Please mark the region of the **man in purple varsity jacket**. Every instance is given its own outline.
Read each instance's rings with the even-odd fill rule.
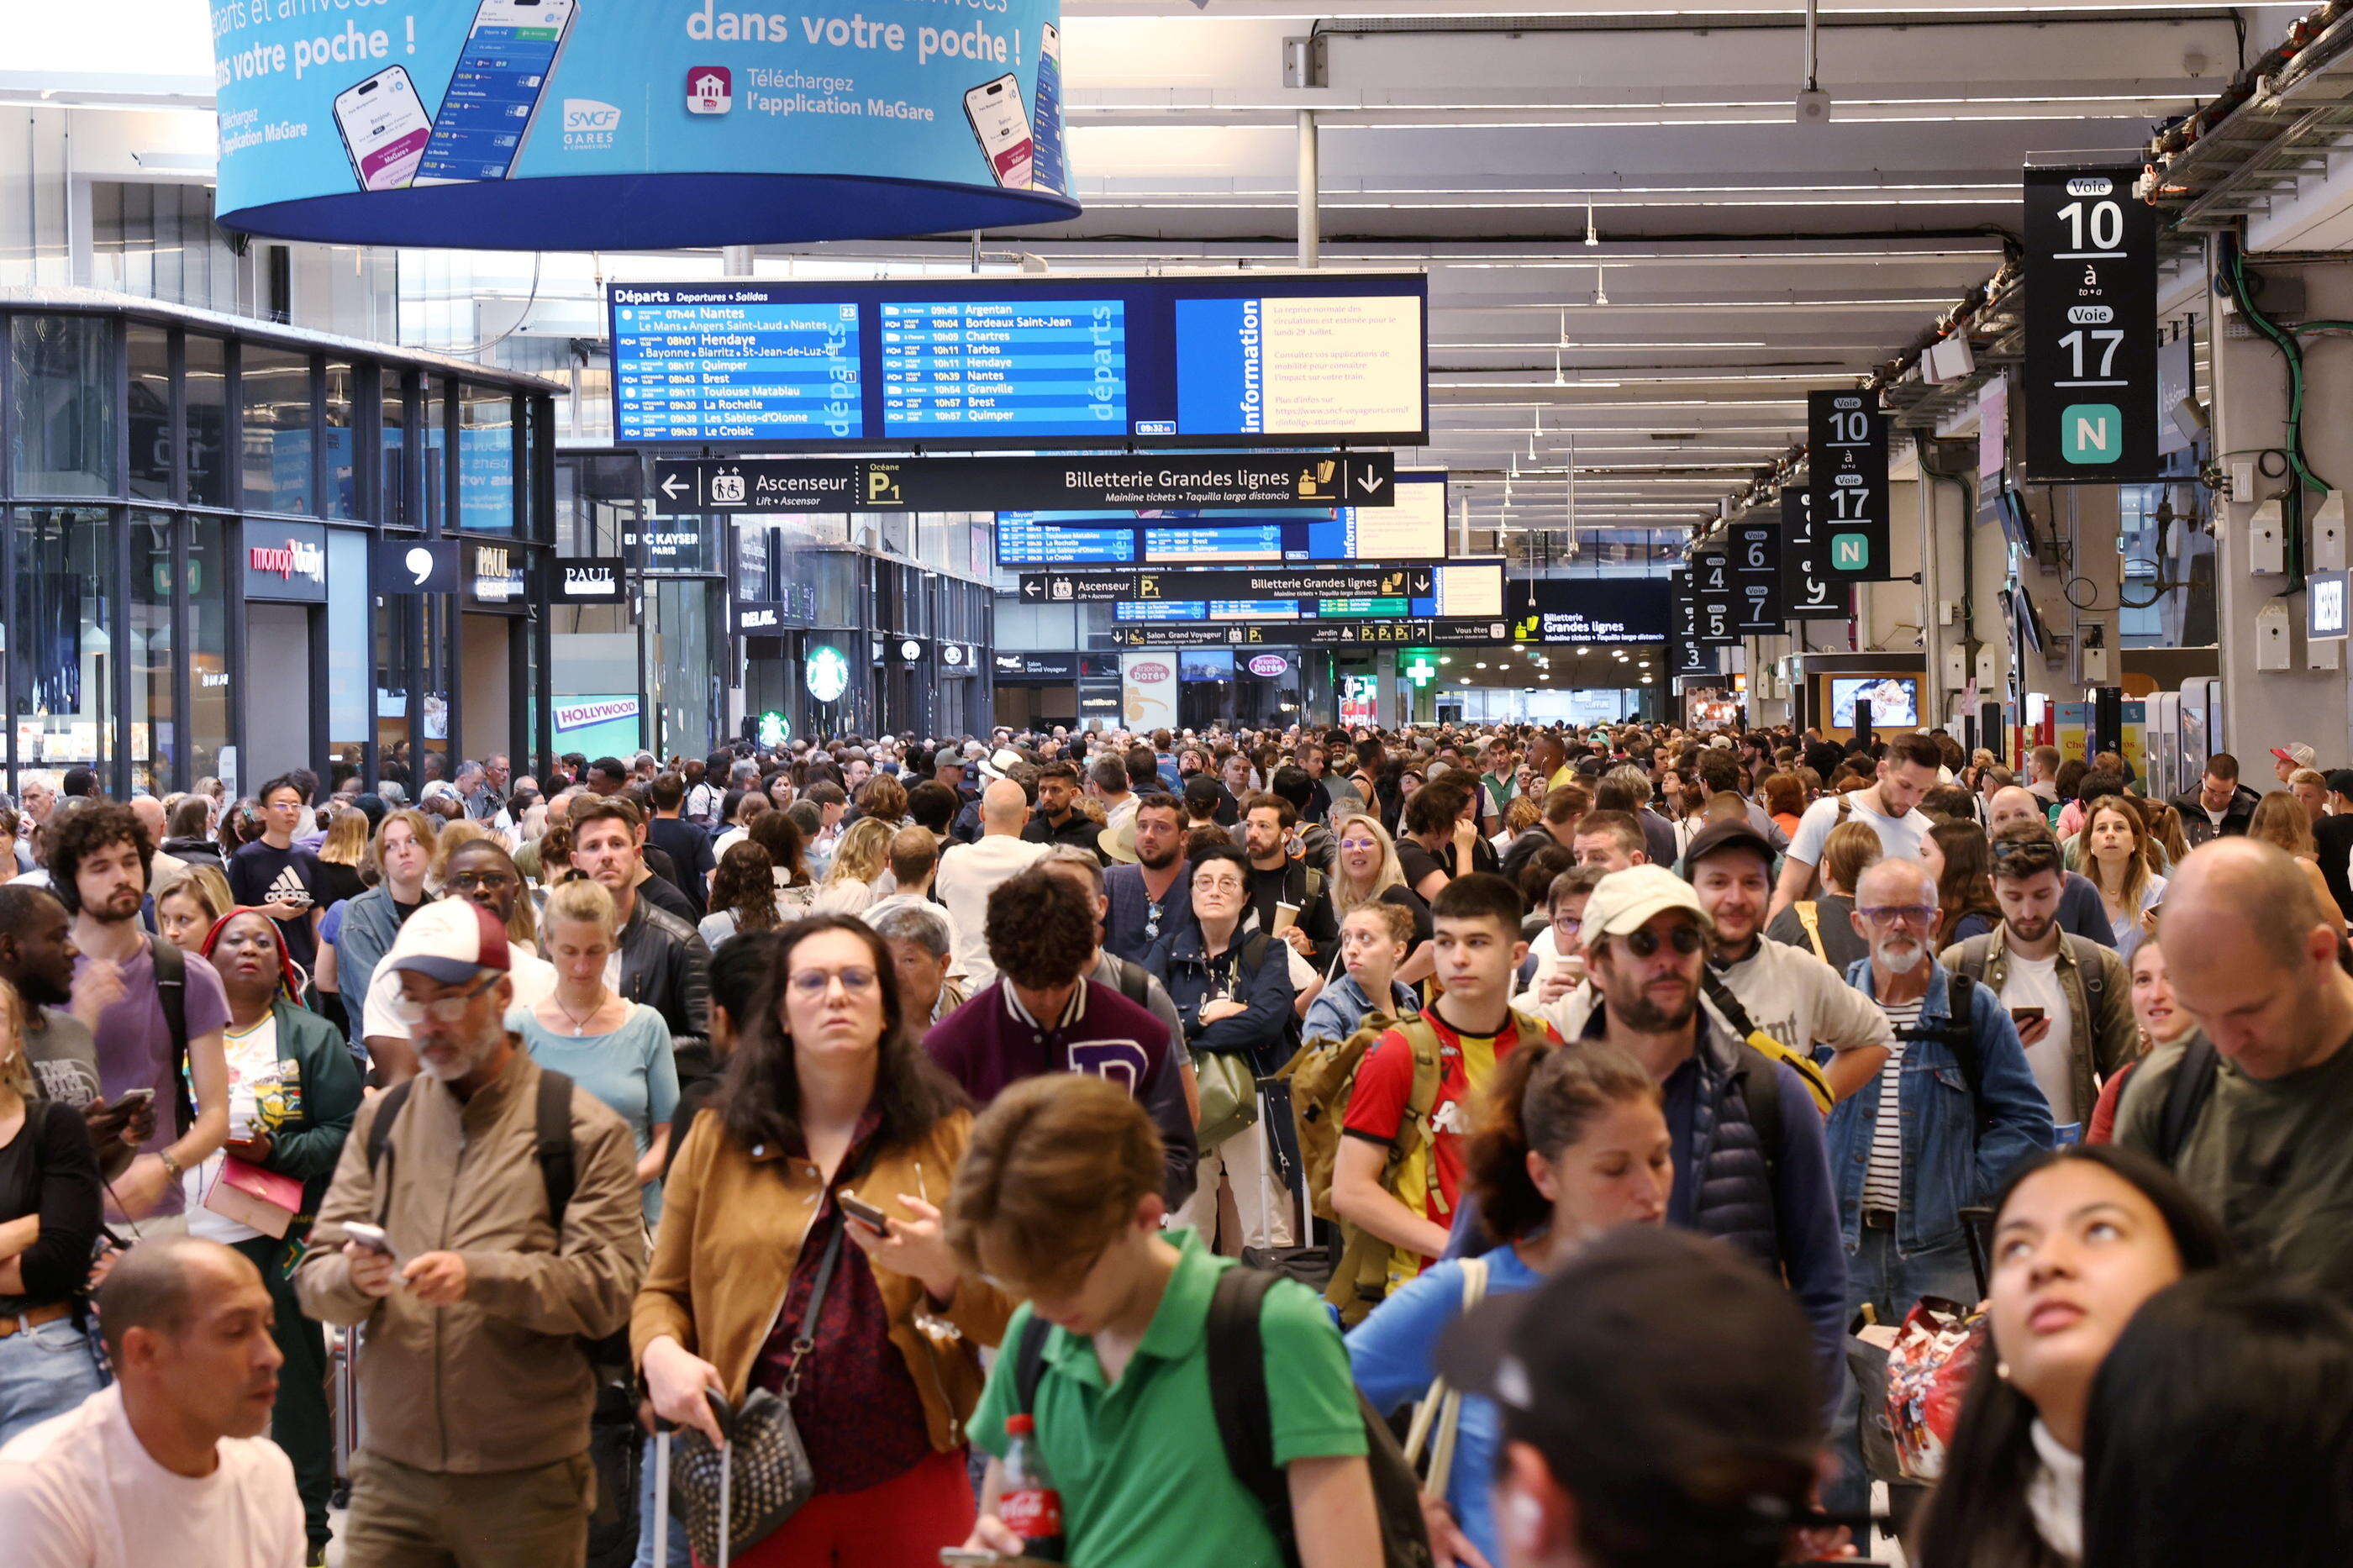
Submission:
[[[1108,986],[1082,978],[1096,949],[1096,916],[1090,900],[1071,879],[1034,866],[997,886],[987,899],[985,936],[999,978],[930,1028],[923,1042],[932,1058],[983,1107],[1017,1080],[1046,1073],[1073,1071],[1095,1074],[1120,1085],[1146,1110],[1160,1132],[1167,1159],[1164,1195],[1172,1209],[1193,1192],[1198,1150],[1180,1068],[1182,1045],[1153,1013]]]

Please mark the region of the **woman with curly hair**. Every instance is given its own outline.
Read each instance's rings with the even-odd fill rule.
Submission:
[[[709,899],[710,911],[698,925],[699,933],[712,951],[738,935],[776,929],[781,921],[776,897],[774,862],[766,848],[747,839],[730,846],[721,857],[714,871]]]

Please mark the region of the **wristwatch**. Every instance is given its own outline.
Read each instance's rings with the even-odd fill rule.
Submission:
[[[159,1157],[170,1178],[175,1183],[179,1181],[183,1174],[183,1167],[168,1149],[159,1152]]]

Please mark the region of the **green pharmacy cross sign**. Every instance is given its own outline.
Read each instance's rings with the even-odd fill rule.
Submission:
[[[1410,656],[1410,662],[1405,665],[1403,672],[1418,687],[1426,687],[1438,671],[1427,653],[1416,653]]]

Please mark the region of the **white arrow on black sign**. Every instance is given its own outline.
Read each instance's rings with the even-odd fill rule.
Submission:
[[[686,488],[676,474],[664,476],[659,487],[667,499],[674,501],[681,489]]]

